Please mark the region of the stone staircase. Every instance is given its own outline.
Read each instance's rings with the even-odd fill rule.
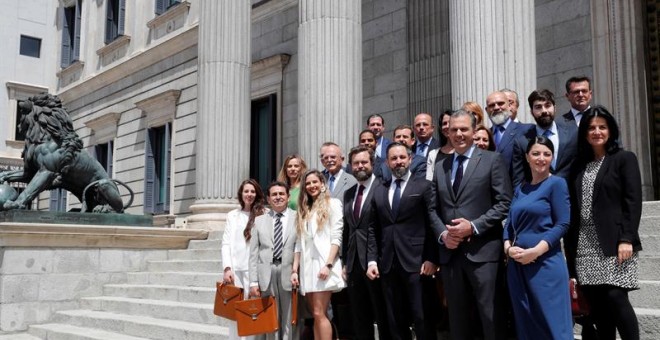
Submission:
[[[31,340],[41,339],[56,340],[110,339],[115,340],[165,339],[172,340],[211,340],[226,339],[228,334],[227,321],[213,315],[213,302],[215,294],[215,282],[221,278],[221,233],[213,231],[209,235],[208,240],[192,240],[186,250],[168,250],[168,260],[160,261],[149,261],[146,271],[127,273],[126,283],[104,285],[102,296],[81,298],[81,308],[76,310],[66,310],[57,312],[51,323],[29,326],[27,333],[6,335],[0,335],[0,339]]]
[[[641,339],[655,340],[660,338],[660,201],[644,202],[639,232],[643,248],[643,250],[640,254],[640,261],[639,276],[641,289],[630,293],[630,298],[637,314],[640,326],[640,335]]]

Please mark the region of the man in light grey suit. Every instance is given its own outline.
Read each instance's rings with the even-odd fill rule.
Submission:
[[[441,270],[447,300],[451,338],[455,340],[472,339],[474,327],[470,322],[471,299],[477,302],[476,309],[480,315],[484,339],[488,340],[504,339],[504,331],[502,326],[500,304],[507,295],[503,294],[502,267],[502,220],[507,216],[512,196],[511,183],[502,154],[476,148],[473,142],[473,136],[476,125],[475,117],[466,111],[459,110],[451,114],[449,129],[449,136],[455,151],[454,155],[436,164],[433,181],[436,197],[436,209],[443,224],[438,235]]]
[[[320,154],[321,162],[324,167],[323,173],[326,178],[331,195],[332,198],[336,198],[342,200],[345,192],[357,183],[355,177],[344,170],[344,156],[340,147],[336,143],[330,142],[325,142],[320,149]]]
[[[288,208],[289,190],[286,184],[282,182],[272,182],[267,189],[267,198],[272,210],[266,214],[256,217],[250,241],[250,257],[249,264],[250,296],[274,296],[277,304],[280,331],[260,337],[268,339],[289,340],[298,339],[296,327],[291,325],[291,309],[292,287],[291,280],[294,250],[296,238],[295,222],[296,218],[296,212]]]

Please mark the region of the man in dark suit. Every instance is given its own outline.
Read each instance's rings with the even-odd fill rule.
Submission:
[[[405,125],[398,125],[393,132],[393,140],[403,144],[412,149],[415,142],[414,135],[412,127]],[[422,156],[414,154],[410,167],[410,171],[413,176],[419,178],[425,178],[427,169],[427,165],[426,158]],[[392,175],[387,163],[381,163],[380,169],[375,170],[375,174],[384,182],[392,181]]]
[[[375,156],[380,158],[384,158],[384,154],[387,148],[391,141],[384,136],[385,125],[384,119],[381,115],[377,114],[373,114],[368,117],[367,122],[367,128],[371,130],[375,134],[376,138],[376,152]]]
[[[344,156],[342,150],[336,143],[330,142],[325,142],[320,149],[320,154],[321,162],[325,169],[322,172],[326,178],[331,195],[332,198],[342,199],[346,190],[356,184],[357,182],[354,176],[344,171]]]
[[[458,110],[450,117],[449,137],[455,149],[454,156],[447,158],[436,165],[433,181],[438,213],[443,223],[439,234],[441,272],[447,298],[451,336],[453,340],[473,339],[474,325],[469,324],[472,299],[476,302],[482,325],[484,339],[500,339],[504,337],[501,307],[502,299],[507,297],[502,288],[502,221],[507,216],[512,197],[510,180],[501,154],[476,148],[472,142],[476,123],[475,117],[466,111]]]
[[[357,180],[357,184],[348,189],[343,198],[344,225],[342,241],[342,257],[344,265],[344,274],[347,281],[347,289],[350,299],[355,339],[374,339],[374,330],[373,323],[377,322],[380,339],[390,339],[385,310],[383,294],[380,279],[371,280],[366,276],[367,266],[367,244],[368,224],[375,218],[371,210],[374,188],[381,184],[380,180],[373,175],[373,150],[363,146],[357,146],[349,152],[349,163]]]
[[[409,323],[413,321],[416,338],[420,340],[425,339],[423,304],[421,275],[433,275],[437,270],[438,244],[434,235],[441,231],[441,223],[435,211],[432,183],[428,181],[411,176],[409,169],[411,161],[411,149],[400,143],[394,142],[389,145],[387,152],[387,160],[394,180],[374,187],[371,213],[373,217],[369,226],[367,259],[368,263],[367,275],[371,278],[378,278],[381,274],[390,332],[393,339],[410,339]]]
[[[571,105],[571,109],[563,115],[564,122],[579,125],[583,112],[590,108],[590,104],[592,97],[592,90],[590,86],[590,79],[585,76],[578,76],[576,77],[572,77],[567,80],[565,85],[566,91],[566,97]]]
[[[488,95],[486,102],[486,110],[493,125],[492,130],[497,152],[503,155],[507,171],[511,179],[512,176],[512,164],[514,140],[520,135],[526,133],[529,129],[533,128],[533,124],[525,124],[516,122],[511,119],[511,113],[509,107],[509,100],[505,93],[497,91]]]
[[[526,176],[531,176],[528,169],[525,165],[526,161],[526,151],[529,140],[537,136],[544,136],[552,141],[554,146],[551,170],[553,174],[567,179],[571,172],[577,153],[577,128],[575,124],[559,122],[555,122],[555,102],[553,93],[548,90],[544,89],[534,91],[529,95],[528,100],[532,114],[536,122],[536,127],[530,130],[525,134],[517,138],[514,145],[513,164],[513,176],[512,181],[514,187],[523,181]]]
[[[430,114],[426,113],[420,113],[415,116],[413,126],[415,131],[416,139],[413,149],[417,155],[423,156],[425,158],[427,157],[429,151],[440,147],[440,143],[438,139],[433,138],[434,129],[433,120]]]

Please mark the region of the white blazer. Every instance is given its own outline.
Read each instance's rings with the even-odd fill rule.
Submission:
[[[243,233],[249,218],[249,213],[245,212],[239,208],[231,211],[227,214],[226,226],[222,238],[222,257],[223,269],[229,267],[234,271],[248,271],[249,251],[250,251],[249,244],[245,239]]]

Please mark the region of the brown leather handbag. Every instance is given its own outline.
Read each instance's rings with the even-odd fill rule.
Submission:
[[[590,312],[590,308],[588,303],[586,299],[581,291],[576,279],[572,278],[569,281],[569,287],[571,306],[572,313],[574,317],[587,316]]]
[[[277,314],[276,299],[272,296],[267,296],[269,297],[250,299],[234,303],[236,311],[237,330],[239,336],[245,336],[269,333],[276,332],[279,328]]]
[[[293,288],[292,290],[291,309],[291,321],[292,325],[297,325],[298,319],[298,292],[297,288]]]
[[[215,297],[214,310],[215,315],[232,320],[236,320],[236,311],[234,305],[237,302],[243,300],[243,289],[239,287],[222,282],[217,282],[216,284],[217,288]]]

